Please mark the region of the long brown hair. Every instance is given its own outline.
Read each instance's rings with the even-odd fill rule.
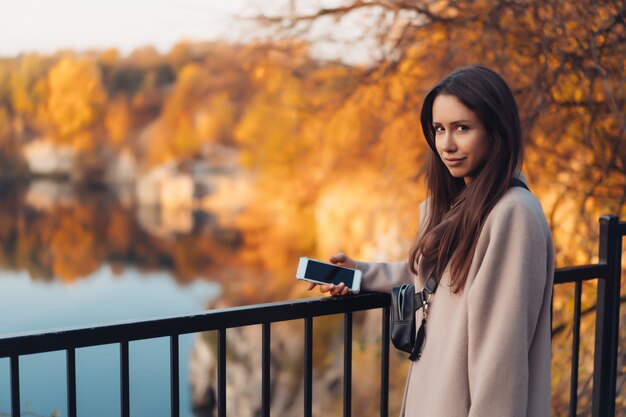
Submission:
[[[446,268],[450,268],[452,291],[456,293],[464,288],[479,236],[488,214],[508,189],[510,181],[521,166],[523,155],[523,148],[520,123],[516,101],[510,89],[502,78],[490,69],[480,66],[462,67],[451,73],[434,86],[424,99],[421,114],[421,124],[424,135],[431,149],[427,167],[427,183],[429,191],[429,198],[425,220],[411,250],[409,264],[413,272],[417,274],[417,261],[436,262],[435,271],[439,278]],[[439,94],[452,95],[476,114],[485,127],[492,148],[484,165],[467,186],[463,179],[453,177],[441,159],[435,147],[435,130],[433,126],[432,108],[434,100]]]

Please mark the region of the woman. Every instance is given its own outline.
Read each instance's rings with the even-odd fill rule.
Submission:
[[[520,123],[516,102],[508,86],[495,72],[480,66],[471,66],[454,71],[437,84],[425,97],[421,113],[422,130],[431,150],[427,171],[428,199],[420,207],[420,230],[406,263],[374,263],[356,262],[342,253],[330,258],[331,263],[363,270],[362,288],[366,290],[388,292],[396,285],[413,282],[419,290],[433,271],[440,282],[429,304],[427,336],[419,360],[411,363],[405,391],[402,416],[465,416],[527,416],[538,417],[550,415],[550,307],[554,267],[553,245],[550,230],[539,202],[526,188],[510,186],[514,178],[525,181],[520,171],[523,153]],[[334,295],[347,295],[348,289],[342,285],[321,285],[320,290]]]

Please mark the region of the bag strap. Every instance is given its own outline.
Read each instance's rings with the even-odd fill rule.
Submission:
[[[426,282],[422,290],[414,294],[414,304],[415,310],[419,310],[421,308],[427,303],[431,295],[436,291],[438,284],[438,280],[434,273],[434,271]]]
[[[510,182],[509,187],[520,187],[525,189],[529,191],[530,193],[530,190],[528,186],[521,180],[517,178],[512,178]]]

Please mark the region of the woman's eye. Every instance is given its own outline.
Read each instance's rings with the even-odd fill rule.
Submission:
[[[441,126],[434,126],[435,132],[438,133],[444,132],[444,128]]]
[[[465,125],[459,125],[457,128],[459,131],[464,132],[470,129],[469,128],[469,127]]]

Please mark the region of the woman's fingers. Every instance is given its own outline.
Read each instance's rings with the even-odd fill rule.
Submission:
[[[343,253],[339,253],[329,258],[330,262],[334,264],[344,264],[351,260],[348,256]]]
[[[349,292],[349,288],[343,283],[341,283],[336,285],[332,284],[320,284],[319,287],[320,292],[324,293],[328,293],[332,296],[347,295]],[[308,289],[312,290],[318,285],[314,283],[309,283]]]
[[[339,283],[331,292],[331,294],[334,296],[342,296],[347,295],[348,291],[348,288],[343,283]]]
[[[348,294],[349,292],[349,288],[343,283],[339,283],[341,284],[335,285],[331,284],[330,293],[333,296],[344,296]]]
[[[340,265],[341,266],[345,266],[351,268],[356,268],[356,262],[349,257],[343,253],[339,253],[335,255],[330,257],[329,260],[331,263]]]
[[[320,292],[324,293],[328,293],[332,296],[344,296],[350,293],[349,289],[343,282],[336,285],[334,284],[317,284],[310,281],[307,286],[307,290],[311,291],[318,287],[319,287]]]
[[[326,293],[332,290],[332,287],[335,287],[331,284],[321,284],[319,287],[321,292],[324,293]]]
[[[330,262],[334,264],[338,263],[342,263],[346,259],[346,255],[342,253],[339,253],[329,258]]]

